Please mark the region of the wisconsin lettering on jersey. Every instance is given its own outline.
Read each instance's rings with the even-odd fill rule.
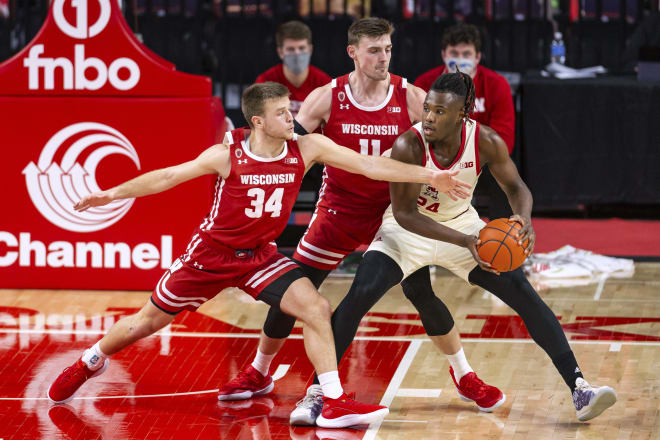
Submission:
[[[249,174],[241,175],[240,178],[241,184],[248,185],[259,185],[282,184],[291,183],[295,181],[295,173],[283,173],[281,174]]]
[[[345,134],[372,135],[378,135],[399,136],[399,125],[380,125],[358,124],[354,124],[342,123],[342,133]]]

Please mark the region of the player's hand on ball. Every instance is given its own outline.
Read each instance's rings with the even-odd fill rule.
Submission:
[[[431,180],[430,184],[439,191],[445,193],[453,200],[464,199],[470,197],[470,190],[473,186],[455,177],[458,173],[457,169],[453,171],[439,171],[435,172]]]
[[[536,235],[531,223],[531,219],[517,214],[510,216],[509,220],[517,222],[521,224],[522,228],[516,236],[516,239],[518,239],[518,244],[522,246],[525,241],[529,240],[525,249],[525,253],[528,257],[533,252],[535,241]]]
[[[74,205],[74,210],[81,212],[86,210],[91,207],[102,206],[110,203],[113,199],[109,191],[102,191],[89,194],[83,197],[79,202]]]
[[[465,240],[463,246],[467,248],[471,253],[473,257],[482,270],[489,272],[499,275],[501,273],[492,266],[487,262],[481,259],[478,253],[478,246],[482,243],[477,236],[465,235]]]

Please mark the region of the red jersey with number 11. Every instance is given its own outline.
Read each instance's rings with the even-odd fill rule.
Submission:
[[[249,138],[249,131],[241,128],[227,133],[230,146],[231,170],[226,180],[219,176],[215,188],[215,195],[211,210],[199,227],[199,234],[205,242],[235,249],[254,249],[269,243],[279,236],[286,226],[298,194],[305,170],[305,165],[295,135],[293,140],[286,141],[281,154],[273,158],[260,157],[250,151]]]
[[[391,149],[396,138],[410,128],[412,124],[408,113],[406,96],[407,82],[405,78],[390,74],[390,84],[386,98],[378,106],[368,107],[358,104],[352,95],[347,75],[332,80],[332,99],[330,117],[322,132],[338,144],[349,148],[361,154],[370,155],[380,155]],[[373,180],[367,177],[355,174],[326,165],[320,195],[319,206],[335,210],[339,209],[345,212],[360,211],[370,211],[380,216],[390,203],[388,182]]]

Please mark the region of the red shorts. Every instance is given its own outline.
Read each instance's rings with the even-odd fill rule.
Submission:
[[[159,308],[167,313],[174,314],[184,310],[194,311],[205,302],[214,297],[225,288],[238,287],[256,299],[272,302],[259,297],[268,286],[277,285],[275,295],[281,297],[292,282],[303,276],[295,262],[278,252],[276,245],[270,244],[249,252],[228,249],[221,250],[211,247],[199,238],[196,234],[188,247],[187,251],[176,260],[159,281],[151,297],[151,301]],[[269,291],[271,299],[274,293]],[[293,273],[287,274],[296,269]]]
[[[381,224],[383,212],[379,210],[365,213],[346,213],[318,206],[305,233],[301,239],[293,256],[294,259],[312,267],[323,270],[333,270],[348,255],[364,244],[370,244]]]

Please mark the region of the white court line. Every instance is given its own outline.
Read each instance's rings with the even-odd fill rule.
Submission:
[[[600,300],[604,285],[608,277],[607,275],[602,275],[600,278],[593,300],[596,301]]]
[[[413,340],[410,344],[391,380],[379,405],[384,405],[389,407],[396,394],[422,343],[422,340]],[[371,440],[375,439],[383,420],[370,425],[362,440]]]
[[[395,395],[398,397],[413,397],[432,398],[436,398],[440,396],[442,389],[420,389],[404,388],[400,388]]]
[[[272,381],[276,381],[280,379],[285,376],[285,375],[288,371],[290,367],[290,364],[280,364],[275,371],[272,376]]]
[[[404,420],[390,419],[386,419],[382,421],[384,422],[395,423],[428,423],[428,421],[424,420]]]
[[[166,333],[158,332],[148,336],[148,338],[165,336],[182,337],[217,338],[256,339],[260,337],[260,333],[207,333],[185,332],[174,332]],[[4,333],[23,334],[51,334],[74,335],[105,335],[106,331],[88,330],[56,329],[0,329],[0,334]],[[574,340],[568,339],[569,345],[609,345],[613,343],[620,343],[624,345],[660,346],[660,341],[634,341],[590,340]],[[426,342],[431,342],[427,337],[420,338],[406,337],[359,336],[353,339],[357,341],[398,342],[409,342],[413,341]],[[512,343],[510,344],[525,343],[536,343],[531,339],[510,339],[488,338],[461,338],[461,342]],[[303,335],[290,335],[287,339],[303,339]]]
[[[176,393],[153,394],[149,395],[132,395],[110,396],[100,396],[78,397],[74,397],[73,400],[91,400],[114,399],[137,398],[169,397],[173,397],[189,395],[194,395],[219,392],[218,388],[213,390],[207,390]],[[51,400],[46,397],[26,397],[24,398],[0,398],[0,401],[4,401],[29,400],[33,401],[37,400]]]
[[[609,298],[604,301],[615,303],[638,302],[649,303],[659,303],[660,300],[656,299],[611,299]],[[561,298],[545,297],[544,300],[549,302],[554,301],[580,302],[592,302],[596,301],[592,298]],[[608,278],[609,282],[613,280],[613,278]],[[582,287],[581,285],[577,287]]]
[[[388,402],[384,403],[391,389],[393,393],[397,394],[402,380],[405,375],[404,371],[395,388],[393,386],[395,378],[400,372],[409,353],[411,357],[404,369],[407,370],[422,343],[431,341],[427,339],[398,338],[376,337],[356,337],[355,340],[387,341],[402,341],[411,343],[394,376],[381,402],[382,405],[389,405],[394,396],[390,397]],[[590,341],[581,340],[573,341],[569,340],[569,345],[610,345],[610,351],[619,351],[623,345],[638,346],[651,346],[660,347],[660,342],[648,341],[604,341],[596,340]],[[174,393],[130,396],[108,396],[86,397],[75,397],[74,400],[90,400],[158,397],[179,396],[210,393],[217,393],[220,389]],[[480,338],[464,338],[460,340],[464,343],[474,342],[503,343],[515,344],[522,343],[536,343],[530,339],[502,339]],[[193,335],[200,337],[219,338],[237,337],[237,334],[210,334],[201,333]],[[34,397],[14,398],[0,397],[0,401],[31,400],[50,400],[44,397]],[[0,329],[0,333],[52,333],[49,331],[24,331],[9,329]],[[288,370],[288,364],[282,364],[276,369],[275,376],[284,367]],[[239,334],[246,338],[258,338],[260,334],[248,335]],[[170,333],[171,336],[193,336],[190,334]],[[75,331],[59,331],[57,334],[74,334]],[[302,335],[293,335],[288,338],[297,339],[302,339]],[[103,334],[103,332],[94,332],[93,334]],[[158,337],[158,333],[149,337]]]

